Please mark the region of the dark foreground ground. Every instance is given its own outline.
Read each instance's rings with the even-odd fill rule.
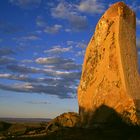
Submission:
[[[60,130],[51,134],[47,136],[42,137],[22,138],[18,138],[14,140],[140,140],[140,131],[130,130],[125,131],[117,130],[101,130],[85,129],[62,129],[64,130]]]
[[[139,127],[135,127],[124,125],[106,125],[102,126],[98,125],[91,129],[79,128],[62,128],[54,132],[46,133],[46,128],[47,122],[35,123],[14,123],[10,124],[10,123],[1,122],[0,125],[0,139],[4,139],[9,140],[13,139],[14,140],[140,140],[140,129]]]

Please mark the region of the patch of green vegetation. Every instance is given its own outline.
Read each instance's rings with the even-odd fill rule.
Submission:
[[[4,131],[8,129],[11,125],[10,123],[5,122],[1,121],[0,124],[0,131]]]

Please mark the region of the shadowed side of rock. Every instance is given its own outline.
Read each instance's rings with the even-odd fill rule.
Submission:
[[[86,128],[80,125],[79,124],[79,114],[78,116],[77,115],[77,113],[74,113],[74,117],[75,115],[78,117],[78,124],[77,122],[76,125],[72,126],[73,125],[66,125],[66,123],[60,123],[59,125],[59,129],[54,129],[54,127],[52,127],[52,124],[56,126],[60,121],[60,120],[63,122],[62,120],[66,120],[65,115],[65,114],[70,115],[69,113],[65,113],[57,117],[57,119],[54,119],[47,128],[53,128],[51,132],[54,132],[52,133],[46,133],[48,134],[46,138],[49,139],[73,140],[71,139],[79,140],[92,140],[90,139],[99,140],[112,140],[129,139],[138,140],[140,137],[140,133],[139,135],[140,128],[137,126],[131,126],[127,124],[115,110],[107,106],[103,105],[102,105],[94,112],[93,116],[94,120],[93,118],[90,122],[92,127],[86,127]],[[87,115],[87,116],[84,117],[88,120],[89,116],[89,111]],[[92,109],[91,112],[92,113],[93,113]],[[83,114],[86,115],[85,113]],[[63,121],[66,122],[68,121]],[[65,124],[64,126],[62,125]]]
[[[114,109],[109,107],[105,105],[101,105],[99,108],[98,107],[94,113],[91,109],[91,113],[90,111],[85,113],[84,111],[83,115],[84,113],[84,118],[85,118],[87,119],[83,122],[80,123],[82,123],[81,125],[82,127],[87,126],[88,129],[89,127],[91,128],[102,127],[100,128],[104,127],[113,126],[113,127],[122,126],[126,126],[126,127],[130,125],[131,127],[131,125],[127,123],[122,119],[121,114],[118,114]],[[88,125],[85,123],[89,122],[89,117],[91,120],[90,121],[90,125],[86,126]],[[89,114],[91,115],[92,113],[92,118],[94,119],[91,119],[91,117],[90,118]],[[84,109],[82,110],[81,111],[81,112],[85,110]],[[130,119],[129,121],[131,121]]]

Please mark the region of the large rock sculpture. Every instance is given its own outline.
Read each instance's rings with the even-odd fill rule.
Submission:
[[[136,49],[136,38],[135,34],[136,22],[135,13],[127,6],[122,2],[118,2],[110,7],[104,14],[99,21],[96,27],[94,35],[91,39],[86,50],[82,71],[82,75],[78,89],[78,95],[79,111],[81,118],[82,123],[88,126],[92,125],[92,123],[104,123],[113,121],[114,117],[112,115],[116,113],[119,116],[126,122],[132,124],[139,124],[138,113],[139,110],[138,105],[140,97],[140,82],[138,70],[137,54]]]

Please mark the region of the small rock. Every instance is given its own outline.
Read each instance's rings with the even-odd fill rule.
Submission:
[[[46,128],[46,131],[49,132],[54,132],[62,128],[67,127],[76,127],[80,126],[80,119],[78,114],[73,112],[70,112],[62,114],[51,121],[49,123]]]

